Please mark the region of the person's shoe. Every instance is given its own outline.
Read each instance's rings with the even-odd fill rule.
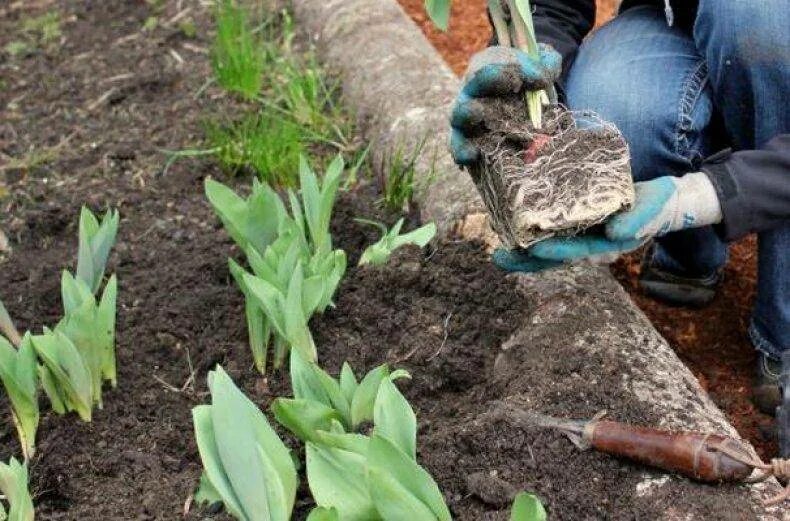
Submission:
[[[755,383],[754,384],[752,394],[752,400],[754,404],[762,413],[772,415],[776,414],[776,408],[781,404],[782,398],[779,379],[782,371],[782,363],[778,360],[771,358],[758,351]]]
[[[639,279],[639,285],[648,296],[669,304],[694,307],[701,307],[707,304],[715,297],[718,286],[722,278],[721,271],[717,270],[708,276],[698,277],[692,277],[673,273],[658,266],[654,259],[655,245],[651,245],[643,257]]]

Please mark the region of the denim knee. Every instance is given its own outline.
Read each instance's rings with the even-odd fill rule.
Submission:
[[[600,29],[582,44],[566,83],[567,104],[572,110],[591,110],[618,126],[629,145],[632,159],[632,172],[636,182],[666,175],[682,175],[698,167],[704,157],[711,152],[706,131],[712,116],[712,102],[707,84],[707,69],[690,36],[679,29],[667,27],[662,10],[647,6],[628,10]]]

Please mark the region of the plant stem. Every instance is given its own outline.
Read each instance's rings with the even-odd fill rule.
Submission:
[[[508,25],[505,19],[505,14],[500,2],[500,0],[488,0],[487,5],[495,31],[497,38],[498,45],[503,46],[510,47],[511,43]]]
[[[526,52],[532,59],[539,60],[539,50],[535,35],[530,8],[528,0],[507,0],[508,6],[510,11],[515,43],[518,48]],[[546,92],[542,91],[528,91],[525,96],[527,109],[533,128],[538,129],[542,128],[542,112],[543,100],[547,97]]]

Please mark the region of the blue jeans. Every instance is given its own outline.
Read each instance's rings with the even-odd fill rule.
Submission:
[[[790,112],[787,99],[790,94],[790,49],[788,0],[701,0],[694,27],[668,27],[662,10],[648,5],[629,9],[591,35],[581,46],[566,82],[567,105],[574,110],[592,109],[620,128],[630,147],[633,178],[638,182],[666,175],[680,176],[698,170],[704,157],[724,148],[757,149],[777,134],[790,132]],[[790,223],[759,235],[759,266],[757,298],[749,331],[754,347],[775,358],[790,347]],[[671,272],[688,276],[708,276],[725,265],[728,249],[709,226],[672,233],[657,240],[653,261]]]

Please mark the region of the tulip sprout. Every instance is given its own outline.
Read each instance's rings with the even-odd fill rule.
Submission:
[[[536,61],[540,59],[529,0],[488,0],[487,5],[497,39],[499,45],[516,47],[526,53],[531,58]],[[549,87],[549,95],[543,90],[526,92],[525,96],[528,113],[534,128],[539,129],[542,125],[542,111],[543,105],[556,98],[553,87]],[[451,0],[426,0],[425,5],[426,10],[435,25],[442,30],[447,30],[448,26]],[[502,1],[506,1],[507,8],[507,14],[502,6]],[[510,23],[508,25],[508,14]]]
[[[8,513],[2,505],[0,505],[0,519],[11,521],[34,521],[34,508],[32,498],[28,488],[28,472],[27,465],[21,463],[12,457],[8,464],[0,462],[0,490],[9,506]]]
[[[389,232],[386,227],[381,223],[364,219],[355,219],[359,222],[372,225],[378,227],[382,233],[382,238],[377,242],[367,247],[364,251],[359,261],[360,266],[365,264],[380,265],[386,263],[394,251],[402,246],[410,244],[420,247],[424,247],[432,240],[436,233],[436,225],[432,222],[405,234],[400,234],[400,230],[405,219],[401,218],[396,223]]]

